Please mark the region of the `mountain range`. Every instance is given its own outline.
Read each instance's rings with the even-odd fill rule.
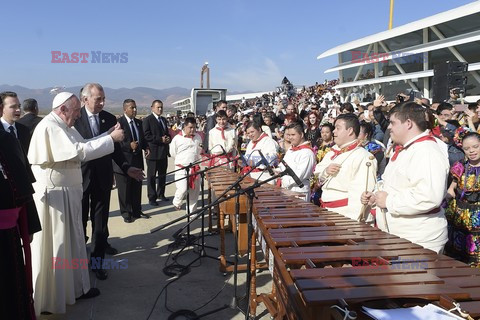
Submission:
[[[172,105],[173,102],[190,96],[191,89],[175,87],[164,89],[155,89],[146,87],[124,88],[115,89],[104,87],[106,99],[105,110],[115,114],[121,114],[123,101],[128,98],[135,100],[138,108],[138,114],[146,114],[150,112],[150,107],[153,100],[158,99],[164,101],[164,113],[174,112]],[[7,91],[11,91],[16,92],[21,102],[28,98],[33,98],[37,100],[41,114],[47,114],[51,109],[51,104],[54,96],[50,92],[52,88],[36,89],[32,89],[16,85],[0,85],[0,92]],[[75,93],[77,96],[82,86],[76,86],[72,87],[67,87],[61,90]]]

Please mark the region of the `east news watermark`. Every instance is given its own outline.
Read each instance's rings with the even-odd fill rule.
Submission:
[[[360,269],[384,269],[418,270],[424,270],[428,268],[428,263],[426,260],[418,259],[403,259],[400,257],[396,260],[389,261],[384,259],[376,258],[361,258],[352,258],[351,264],[353,268]]]
[[[71,53],[59,51],[51,51],[51,63],[115,63],[128,63],[128,52],[104,52],[100,51],[80,52],[73,52]]]
[[[352,63],[362,63],[366,64],[375,63],[388,63],[390,60],[394,63],[404,64],[411,63],[424,63],[428,62],[428,53],[413,53],[409,52],[393,51],[389,53],[371,53],[367,54],[366,52],[358,51],[351,51],[352,59]]]
[[[103,269],[107,269],[114,270],[112,269],[122,270],[128,268],[128,259],[102,259],[98,257],[92,257],[90,260],[91,268],[92,270]],[[78,258],[71,259],[67,259],[56,257],[52,257],[52,269],[67,269],[71,270],[84,269],[88,269],[89,259],[76,259]]]

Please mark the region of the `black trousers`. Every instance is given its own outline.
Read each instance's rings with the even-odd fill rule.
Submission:
[[[127,218],[132,217],[139,217],[141,212],[141,203],[142,181],[137,181],[126,175],[125,174],[115,173],[120,209],[122,217]]]
[[[147,193],[149,201],[155,201],[159,198],[165,196],[165,191],[166,175],[168,163],[168,158],[160,160],[147,160]],[[156,182],[158,177],[158,183]]]
[[[26,274],[24,264],[22,248],[18,230],[15,226],[14,228],[0,230],[0,284],[0,312],[2,319],[31,319],[29,311],[29,304]]]
[[[91,182],[89,188],[83,193],[82,206],[82,215],[84,231],[86,236],[86,228],[89,216],[92,223],[92,237],[91,241],[92,245],[91,257],[98,257],[103,259],[105,255],[105,251],[107,244],[107,239],[109,235],[108,228],[109,206],[110,202],[111,190],[104,190],[98,187],[98,183]]]

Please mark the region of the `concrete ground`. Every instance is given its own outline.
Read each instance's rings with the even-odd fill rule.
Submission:
[[[116,256],[106,256],[115,260],[123,260],[122,265],[128,264],[128,268],[108,270],[109,276],[105,281],[97,280],[94,274],[90,272],[91,285],[100,289],[102,295],[88,300],[78,300],[75,305],[67,306],[67,314],[41,315],[40,320],[52,320],[65,319],[74,320],[97,319],[131,319],[140,320],[153,319],[190,319],[182,316],[169,318],[173,311],[184,309],[194,311],[200,315],[232,303],[234,295],[234,276],[230,273],[225,275],[219,271],[219,262],[213,258],[204,257],[196,261],[191,265],[189,273],[174,281],[175,277],[166,276],[162,271],[167,262],[171,263],[173,254],[169,257],[169,247],[173,242],[172,234],[186,224],[184,220],[151,234],[150,230],[185,214],[185,210],[176,211],[171,202],[160,202],[159,208],[148,205],[146,186],[144,184],[142,195],[143,212],[150,215],[152,219],[139,219],[129,224],[125,223],[119,212],[117,190],[112,190],[109,224],[109,243],[120,252]],[[246,319],[240,310],[229,307],[216,313],[201,318],[203,319]],[[271,277],[268,271],[257,272],[257,292],[269,292],[271,288]],[[189,246],[177,257],[177,263],[187,265],[199,257],[198,250]],[[216,249],[206,248],[206,254],[215,258],[219,256],[220,236],[216,234],[205,237],[206,244]],[[237,295],[242,297],[245,293],[245,272],[239,272]],[[231,233],[226,234],[227,253],[234,254],[233,237]],[[257,319],[266,319],[271,318],[262,305],[257,308]],[[192,224],[191,234],[200,235],[200,219]],[[166,196],[172,200],[176,187],[172,184],[167,187]],[[245,310],[246,299],[237,303]],[[173,170],[173,160],[170,159],[168,170]],[[170,181],[174,178],[170,174],[166,181]],[[229,256],[229,260],[233,261],[233,256]],[[206,226],[209,221],[205,219]]]

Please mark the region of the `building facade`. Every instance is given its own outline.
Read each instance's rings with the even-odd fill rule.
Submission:
[[[480,96],[480,29],[480,0],[475,2],[401,26],[337,46],[319,55],[318,59],[333,55],[338,55],[338,65],[325,71],[327,73],[338,71],[340,82],[334,89],[338,89],[344,101],[351,101],[355,99],[363,100],[369,94],[384,94],[387,100],[394,100],[396,94],[402,92],[417,91],[427,98],[432,98],[433,92],[434,65],[448,61],[459,61],[468,63],[467,84],[467,101],[476,101]]]

